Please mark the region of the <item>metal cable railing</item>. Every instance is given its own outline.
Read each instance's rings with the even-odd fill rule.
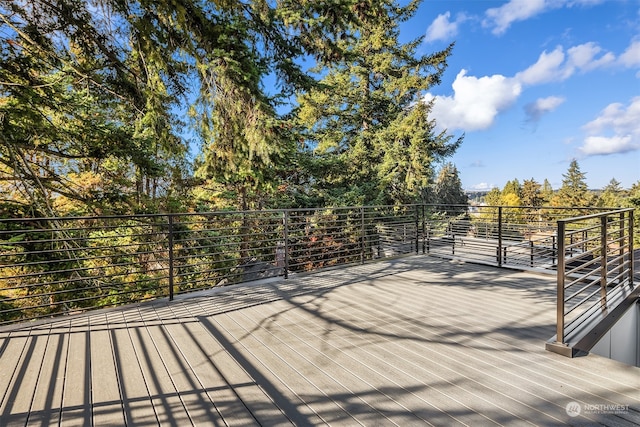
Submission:
[[[578,350],[588,351],[599,338],[598,334],[591,333],[596,325],[602,330],[606,330],[605,323],[617,320],[620,310],[626,310],[639,296],[639,286],[634,282],[633,209],[622,209],[608,212],[558,220],[557,252],[558,256],[557,277],[557,320],[556,339],[546,345],[548,349],[570,356]]]
[[[556,221],[569,217],[602,211],[598,208],[523,207],[493,206],[476,206],[462,212],[456,207],[433,210],[425,215],[427,228],[424,234],[426,242],[426,252],[435,255],[504,267],[550,269],[555,269],[556,261]]]
[[[501,266],[554,268],[556,257],[554,225],[557,220],[575,214],[575,210],[558,208],[484,207],[420,205],[243,211],[98,217],[18,218],[0,220],[0,324],[4,324],[165,297],[213,287],[280,277],[331,267],[418,253]]]

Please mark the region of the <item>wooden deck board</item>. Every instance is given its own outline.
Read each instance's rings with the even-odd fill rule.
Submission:
[[[0,425],[8,424],[9,420],[17,416],[25,418],[25,414],[20,414],[13,410],[13,406],[19,389],[18,376],[24,375],[24,371],[20,369],[27,366],[24,360],[24,353],[30,342],[29,333],[20,332],[4,334],[3,341],[1,347],[3,351],[0,355],[0,396]]]
[[[63,324],[52,328],[48,332],[47,347],[43,356],[41,369],[38,375],[38,383],[34,393],[27,424],[31,426],[45,426],[58,424],[60,417],[60,413],[59,409],[62,403],[65,370],[65,365],[63,362],[63,356],[66,352],[68,343],[66,334],[68,330],[68,326]]]
[[[90,369],[91,364],[90,353],[91,343],[89,323],[88,318],[80,318],[71,322],[68,334],[68,345],[63,356],[65,361],[63,394],[62,398],[61,417],[62,424],[66,426],[84,426],[91,425],[92,415]]]
[[[41,362],[45,354],[49,337],[48,335],[36,335],[29,337],[24,351],[21,360],[22,367],[19,372],[15,373],[11,387],[11,392],[8,398],[8,405],[6,409],[14,415],[5,420],[6,426],[20,425],[20,418],[29,416],[33,402],[33,393],[37,386],[39,376],[42,366]]]
[[[185,374],[186,386],[190,383],[195,384],[199,402],[191,400],[193,410],[198,411],[198,404],[202,403],[199,410],[203,413],[196,413],[194,417],[206,422],[207,417],[214,425],[223,424],[225,419],[230,420],[231,425],[250,425],[256,421],[254,417],[234,391],[233,385],[239,388],[248,387],[255,387],[253,381],[245,379],[235,384],[230,383],[224,372],[219,369],[224,360],[233,363],[227,356],[225,351],[198,323],[192,322],[181,324],[172,324],[166,327],[182,356],[185,365],[189,367]],[[187,393],[193,400],[194,395]]]
[[[269,336],[265,338],[264,334],[253,333],[252,324],[248,322],[238,323],[238,319],[226,314],[215,316],[216,321],[234,345],[241,345],[245,359],[251,360],[255,367],[267,381],[273,385],[296,409],[300,414],[300,418],[313,424],[319,424],[325,421],[313,408],[307,405],[308,398],[322,391],[314,386],[295,366],[290,363],[291,356],[290,352],[281,353],[277,351],[278,344]],[[316,399],[315,404],[320,404]],[[348,412],[343,415],[348,417]]]
[[[91,381],[94,386],[92,394],[93,416],[94,425],[124,425],[125,423],[118,373],[116,366],[113,349],[112,334],[110,330],[107,315],[102,318],[92,318],[91,333],[92,344],[91,349]]]
[[[313,369],[322,371],[324,380],[315,388],[333,390],[330,394],[336,394],[335,387],[342,388],[342,394],[360,395],[361,402],[365,403],[376,400],[381,403],[375,406],[374,414],[366,414],[370,416],[375,416],[383,419],[390,413],[403,412],[409,414],[399,403],[385,396],[383,392],[373,384],[372,379],[350,366],[350,360],[343,360],[340,354],[329,354],[325,351],[320,350],[305,340],[298,339],[299,335],[293,331],[293,340],[289,340],[289,346],[281,356],[289,360],[298,359],[299,366],[303,369],[305,364],[308,371],[310,365],[314,367]],[[254,354],[255,362],[260,364],[264,351]],[[251,335],[260,335],[259,329],[251,332]],[[264,346],[259,346],[259,350],[271,351]],[[329,413],[336,409],[333,405],[329,405]],[[348,411],[356,419],[358,414]],[[361,390],[366,390],[368,395],[362,395]],[[286,377],[287,382],[291,377]]]
[[[355,420],[349,411],[347,399],[337,399],[333,396],[345,396],[351,393],[350,389],[344,385],[332,375],[321,369],[316,360],[299,346],[300,340],[297,336],[290,336],[280,333],[273,333],[269,327],[267,330],[255,329],[255,324],[242,318],[238,318],[234,320],[244,326],[240,333],[243,338],[238,339],[247,347],[261,350],[254,352],[254,360],[260,364],[282,383],[281,389],[295,390],[296,400],[302,402],[300,412],[307,413],[310,409],[315,415],[310,421],[318,417],[326,422],[333,423],[339,422],[353,424]],[[268,316],[270,305],[264,305],[259,307],[264,315]]]
[[[176,326],[168,325],[163,327],[159,326],[149,327],[149,333],[154,342],[163,344],[158,346],[158,352],[163,361],[166,376],[165,381],[169,380],[175,389],[170,393],[172,402],[183,404],[186,419],[178,425],[188,425],[192,422],[198,424],[206,423],[217,424],[222,424],[222,419],[206,391],[189,365],[188,361],[175,342],[170,332]],[[178,326],[176,329],[183,333]]]
[[[123,406],[125,421],[128,425],[153,425],[157,423],[156,409],[153,403],[153,397],[148,388],[140,364],[145,362],[144,357],[136,352],[132,336],[135,332],[136,327],[134,309],[123,313],[122,324],[111,331],[111,338],[115,361],[115,365]]]
[[[384,316],[386,305],[378,307],[369,305],[361,307],[351,305],[342,311],[347,315],[351,314],[350,322],[359,325],[361,332],[359,336],[369,338],[355,343],[348,340],[348,336],[340,337],[333,333],[331,341],[338,352],[342,348],[354,348],[367,366],[374,368],[377,375],[381,375],[387,383],[400,387],[405,394],[408,389],[400,384],[415,384],[416,389],[429,389],[429,400],[425,399],[420,403],[424,407],[436,394],[441,397],[438,407],[442,410],[449,407],[451,416],[458,418],[465,423],[475,425],[487,425],[494,421],[483,415],[499,409],[503,411],[517,402],[507,400],[500,402],[505,396],[486,397],[494,391],[480,384],[471,382],[470,388],[466,389],[457,386],[455,380],[460,374],[458,370],[448,369],[446,365],[437,362],[445,348],[430,351],[428,347],[439,345],[415,333],[411,327],[405,328],[391,316],[386,321]],[[479,400],[481,407],[476,411],[465,414],[458,409],[466,407],[464,401]],[[413,324],[420,321],[419,314],[404,322]],[[326,306],[334,316],[340,317],[341,312]],[[357,311],[365,312],[364,316],[352,316]],[[302,331],[299,336],[312,335],[307,331]],[[375,320],[370,320],[372,312],[377,313]],[[436,370],[424,369],[425,365],[432,368],[435,364]],[[446,391],[449,386],[453,389],[453,393]],[[509,406],[504,406],[504,402],[510,402]],[[435,388],[431,384],[440,385]],[[371,301],[365,298],[359,300]]]
[[[593,425],[628,426],[640,424],[640,369],[593,355],[570,359],[545,351],[544,344],[554,332],[555,294],[553,277],[423,257],[410,257],[397,260],[333,270],[264,283],[240,285],[153,303],[89,313],[85,315],[0,329],[0,425],[102,425],[402,425]],[[615,404],[625,409],[620,414],[585,412],[574,418],[567,415],[566,404],[577,401],[583,409]]]
[[[323,371],[333,373],[337,379],[345,377],[334,373],[348,368],[355,370],[352,374],[364,381],[365,387],[361,390],[348,390],[347,395],[359,396],[365,404],[365,408],[369,406],[376,406],[375,398],[394,401],[401,407],[396,410],[393,420],[403,417],[401,425],[410,425],[418,423],[433,423],[437,425],[454,425],[458,423],[470,423],[477,426],[480,421],[486,426],[488,420],[477,412],[468,417],[444,413],[443,408],[454,405],[458,407],[463,404],[458,400],[454,400],[433,388],[427,400],[420,396],[421,391],[429,387],[428,382],[417,381],[412,368],[409,372],[399,369],[397,353],[392,351],[384,355],[371,350],[380,344],[378,339],[371,341],[365,332],[357,335],[346,334],[338,328],[329,326],[331,330],[331,339],[327,340],[320,331],[315,330],[314,325],[297,312],[289,312],[280,318],[282,324],[272,326],[291,334],[292,339],[299,337],[318,337],[316,341],[305,340],[306,344],[312,346],[315,351],[326,355],[321,361]],[[357,418],[371,415],[351,409],[351,415]],[[365,424],[374,420],[363,419]],[[396,397],[399,393],[403,396],[401,400]],[[314,366],[314,371],[320,369]]]
[[[178,394],[172,378],[166,367],[163,355],[169,356],[171,354],[164,340],[153,340],[152,331],[162,327],[157,325],[144,325],[146,326],[134,328],[131,336],[138,358],[142,359],[140,364],[142,373],[150,395],[158,422],[163,425],[178,426],[190,423],[189,415]]]

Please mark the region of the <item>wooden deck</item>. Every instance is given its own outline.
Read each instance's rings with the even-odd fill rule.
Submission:
[[[554,334],[555,293],[553,277],[416,256],[389,261],[328,271],[260,284],[234,286],[166,301],[101,311],[51,322],[0,329],[0,426],[118,426],[327,425],[474,426],[505,425],[596,425],[627,426],[640,424],[640,369],[593,355],[570,359],[543,350],[545,342]]]

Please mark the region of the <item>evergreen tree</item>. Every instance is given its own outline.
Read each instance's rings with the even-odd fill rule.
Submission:
[[[314,80],[295,60],[311,56],[326,62],[340,55],[337,43],[346,28],[357,28],[358,21],[376,18],[363,2],[356,5],[338,0],[319,2],[248,2],[176,0],[160,0],[151,2],[108,0],[97,2],[65,0],[19,2],[0,0],[0,115],[3,119],[0,146],[3,162],[0,178],[8,185],[17,182],[26,198],[17,202],[34,205],[52,215],[56,198],[62,197],[82,203],[96,202],[84,191],[75,191],[71,177],[92,174],[92,183],[104,177],[99,194],[106,194],[102,208],[112,207],[114,198],[130,205],[130,209],[158,209],[148,205],[155,197],[176,194],[182,190],[173,185],[187,181],[186,142],[182,135],[183,125],[192,125],[205,150],[198,167],[201,177],[219,186],[229,184],[241,193],[254,189],[270,189],[294,146],[287,126],[276,111],[282,100],[313,85]],[[194,99],[188,124],[179,116]],[[276,85],[265,86],[267,76],[276,78]],[[110,176],[118,183],[112,186]]]
[[[502,190],[502,195],[505,196],[512,194],[519,198],[521,195],[521,187],[520,183],[517,178],[512,181],[508,181],[505,185]]]
[[[431,55],[416,55],[420,39],[404,44],[400,44],[398,25],[414,16],[419,1],[413,1],[403,8],[389,0],[378,0],[367,4],[369,15],[360,21],[359,25],[349,27],[344,38],[336,42],[344,54],[333,64],[325,64],[316,70],[324,76],[319,87],[299,97],[298,124],[303,128],[311,162],[314,186],[327,204],[397,204],[417,201],[433,176],[432,164],[452,154],[460,143],[461,139],[453,141],[451,136],[434,131],[435,123],[427,117],[431,107],[422,100],[427,90],[439,82],[452,46]]]
[[[561,187],[552,199],[552,205],[564,207],[588,207],[593,206],[594,202],[593,194],[589,190],[585,180],[586,174],[581,171],[575,158],[571,162],[566,174],[563,174],[563,182]]]
[[[464,192],[457,168],[451,163],[446,163],[439,171],[434,187],[433,195],[435,204],[451,207],[459,205],[464,205],[465,207],[468,203],[468,197]],[[467,211],[462,207],[461,212]]]
[[[543,183],[542,190],[543,204],[549,204],[551,201],[554,194],[554,191],[551,185],[548,180],[549,179],[545,179]]]
[[[502,195],[501,190],[496,187],[493,187],[485,196],[485,203],[490,206],[498,206],[502,204]]]
[[[621,185],[622,184],[613,177],[608,184],[604,187],[602,192],[598,198],[597,202],[597,206],[604,207],[610,207],[614,208],[623,206],[624,191]]]
[[[28,205],[31,214],[49,216],[69,210],[74,213],[101,212],[105,209],[112,209],[131,193],[142,189],[142,185],[132,187],[130,181],[140,182],[143,177],[157,177],[168,172],[163,170],[163,161],[182,149],[168,133],[163,138],[157,133],[153,136],[143,131],[143,122],[152,125],[150,118],[145,112],[146,97],[143,83],[129,77],[140,71],[135,63],[127,63],[118,46],[92,26],[91,15],[85,2],[23,3],[11,2],[0,9],[0,85],[2,89],[0,100],[0,149],[3,168],[1,177],[4,192],[13,193],[10,203]],[[66,199],[80,208],[56,209]],[[88,180],[94,184],[91,189],[84,185]]]
[[[541,185],[533,179],[528,180],[524,180],[521,192],[521,198],[523,206],[531,206],[536,207],[542,205],[544,200],[541,189]]]
[[[635,206],[636,206],[640,207],[640,180],[636,182],[635,182],[628,191],[628,200]]]

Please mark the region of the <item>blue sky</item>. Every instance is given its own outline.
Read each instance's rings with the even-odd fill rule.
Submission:
[[[485,0],[424,0],[416,16],[400,28],[403,41],[424,36],[420,54],[439,51],[452,42],[456,43],[441,85],[433,88],[425,98],[434,102],[432,116],[440,126],[456,136],[465,134],[464,143],[450,160],[457,166],[464,189],[488,189],[516,178],[521,181],[532,178],[541,183],[546,179],[558,189],[572,159],[577,160],[590,188],[603,188],[614,177],[626,188],[640,180],[640,2],[636,0],[519,0],[502,1]]]

